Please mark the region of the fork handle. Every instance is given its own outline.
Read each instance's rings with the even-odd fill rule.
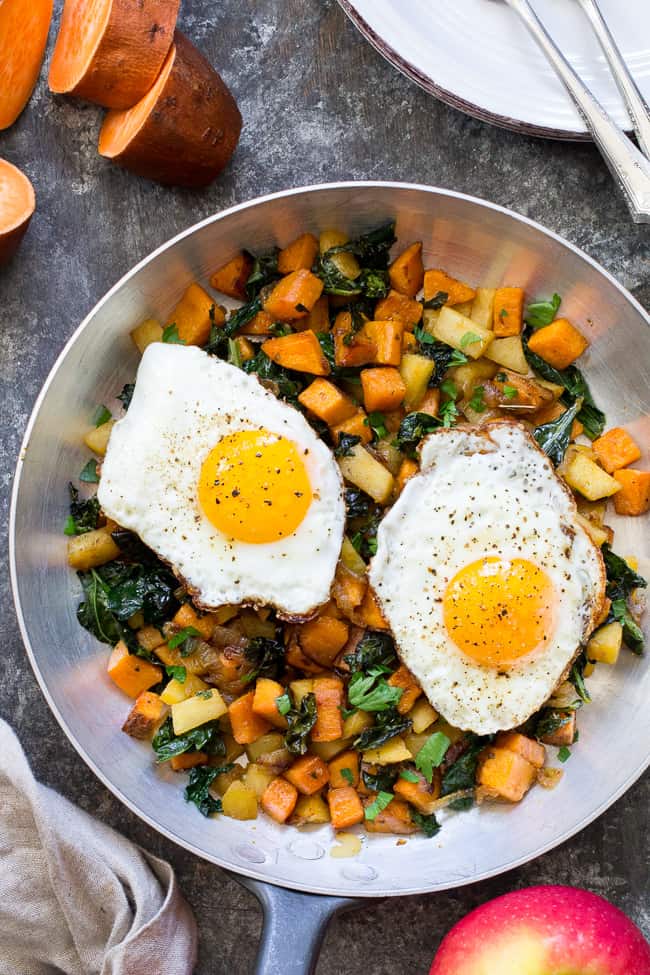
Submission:
[[[598,4],[597,0],[579,0],[580,5],[587,16],[606,56],[613,75],[632,120],[639,145],[643,153],[650,159],[650,109],[632,76],[611,33]]]
[[[564,84],[592,135],[617,184],[626,198],[633,220],[638,223],[650,223],[650,163],[618,127],[573,69],[550,36],[527,0],[506,0],[509,6],[517,12]]]

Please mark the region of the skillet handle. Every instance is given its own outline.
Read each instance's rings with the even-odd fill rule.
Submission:
[[[259,946],[254,975],[313,975],[327,926],[332,917],[342,911],[362,906],[363,899],[307,894],[235,875],[236,880],[255,894],[263,909],[263,928]]]

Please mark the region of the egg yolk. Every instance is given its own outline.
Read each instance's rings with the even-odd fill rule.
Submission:
[[[286,438],[263,429],[238,431],[223,438],[208,454],[202,465],[198,489],[201,508],[213,526],[228,537],[250,543],[274,542],[292,534],[304,519],[312,499],[311,485],[298,446]]]
[[[499,557],[485,557],[462,568],[448,584],[443,599],[444,623],[449,636],[461,651],[479,663],[491,667],[506,668],[531,652],[544,648],[551,638],[553,621],[554,587],[546,572],[525,559],[503,559]]]

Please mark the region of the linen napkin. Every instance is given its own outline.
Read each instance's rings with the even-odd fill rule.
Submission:
[[[0,718],[0,974],[7,975],[187,975],[192,972],[196,958],[196,928],[193,915],[179,891],[173,871],[167,863],[148,854],[34,779],[23,751],[11,728]]]

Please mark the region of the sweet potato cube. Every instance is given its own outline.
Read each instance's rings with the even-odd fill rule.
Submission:
[[[416,679],[404,665],[400,664],[399,668],[389,677],[387,682],[390,686],[402,689],[402,695],[397,705],[397,709],[400,714],[404,714],[408,713],[418,697],[422,694],[422,690]]]
[[[304,233],[280,251],[278,258],[278,271],[282,274],[287,274],[302,269],[310,270],[318,254],[319,244],[315,236],[310,233]]]
[[[365,369],[361,371],[361,381],[363,393],[364,405],[367,411],[372,412],[376,411],[389,412],[398,408],[404,399],[406,391],[406,386],[399,372],[396,368],[390,366]]]
[[[532,764],[515,752],[508,749],[495,747],[490,745],[484,752],[479,764],[478,777],[478,782],[491,796],[513,802],[520,801],[535,781],[536,775],[536,769]]]
[[[194,752],[185,752],[180,755],[172,757],[169,762],[170,768],[174,771],[184,771],[199,765],[207,765],[208,757],[207,753],[200,751]]]
[[[452,306],[475,299],[476,291],[464,282],[454,278],[441,269],[431,269],[424,272],[424,297],[427,302],[440,293],[448,294],[445,304]]]
[[[317,378],[298,396],[298,400],[307,410],[330,426],[339,424],[355,415],[358,410],[357,404],[328,380],[321,378]]]
[[[274,323],[274,318],[266,310],[260,309],[249,322],[241,326],[238,332],[243,335],[270,335],[271,327]]]
[[[372,629],[389,630],[389,625],[383,614],[372,591],[368,586],[361,604],[355,615],[354,621],[359,625]]]
[[[613,476],[620,486],[620,490],[614,495],[614,506],[617,513],[623,515],[640,515],[650,510],[650,472],[627,468],[615,471]]]
[[[493,315],[493,330],[496,337],[506,337],[520,334],[523,326],[523,312],[524,290],[519,287],[503,287],[496,290],[494,298]]]
[[[305,317],[310,312],[321,295],[323,290],[323,282],[308,269],[301,268],[288,274],[277,283],[263,303],[263,307],[275,320],[286,321],[291,321]]]
[[[412,332],[404,331],[402,338],[402,352],[413,352],[417,349],[418,344],[417,340],[415,336]]]
[[[330,372],[330,367],[315,333],[309,329],[301,332],[270,339],[263,343],[262,350],[272,361],[285,368],[308,373],[319,376],[327,376]]]
[[[234,339],[237,350],[242,362],[248,361],[254,357],[255,353],[255,347],[244,335],[239,335]]]
[[[250,256],[246,253],[241,251],[214,272],[210,279],[210,285],[216,290],[234,299],[245,300],[246,296],[245,287],[252,270],[253,262]]]
[[[238,698],[229,705],[228,712],[235,741],[240,744],[250,744],[267,732],[272,728],[272,723],[254,712],[253,707],[255,691],[251,691]]]
[[[219,325],[223,324],[225,317],[221,309],[216,305],[214,299],[199,285],[194,283],[189,286],[181,299],[167,320],[167,325],[175,324],[179,338],[187,345],[204,345],[208,340],[212,323],[211,310],[215,324]]]
[[[110,656],[107,667],[107,674],[119,688],[132,698],[137,699],[142,692],[159,683],[162,679],[163,673],[162,668],[157,666],[142,658],[130,653],[124,641],[119,641],[114,648]]]
[[[348,786],[356,787],[359,782],[359,754],[355,750],[351,749],[345,751],[331,760],[328,765],[329,773],[330,789],[340,788]]]
[[[392,263],[389,268],[389,279],[392,288],[402,294],[413,299],[422,286],[424,278],[424,268],[422,260],[422,242],[416,242],[403,251]]]
[[[309,657],[324,667],[332,667],[336,658],[346,643],[349,635],[349,626],[345,621],[326,615],[322,615],[299,626],[299,638],[302,649]]]
[[[195,628],[204,640],[209,641],[213,634],[217,622],[213,614],[207,614],[200,616],[189,603],[184,603],[177,612],[173,618],[173,623],[180,629]]]
[[[523,735],[517,732],[511,731],[499,734],[495,742],[495,747],[504,748],[514,752],[532,764],[535,768],[540,768],[544,765],[545,757],[545,751],[543,746],[538,742]]]
[[[309,313],[307,317],[298,320],[293,323],[293,327],[297,330],[310,329],[318,334],[328,332],[330,328],[329,301],[327,294],[321,296]]]
[[[631,464],[640,459],[641,452],[637,444],[628,432],[624,428],[614,427],[592,442],[592,449],[598,461],[605,470],[611,474]]]
[[[421,813],[425,815],[431,815],[435,810],[435,805],[440,795],[441,789],[441,778],[439,770],[435,769],[432,778],[432,783],[428,783],[423,775],[417,772],[417,782],[413,782],[398,776],[393,789],[395,794],[412,805]]]
[[[336,570],[334,582],[332,586],[332,596],[340,612],[349,619],[353,619],[356,611],[361,605],[368,587],[366,575],[361,576],[347,568],[343,563],[339,562]]]
[[[364,817],[364,810],[360,797],[352,786],[346,786],[330,789],[327,796],[332,826],[336,829],[344,829],[362,822]]]
[[[279,823],[284,823],[293,812],[298,798],[298,791],[295,786],[284,778],[278,777],[271,781],[262,794],[260,804],[265,813]]]
[[[396,319],[391,321],[383,321],[375,320],[367,322],[361,330],[363,336],[367,336],[375,347],[374,360],[375,364],[396,366],[400,364],[402,352],[402,344],[404,332],[404,323],[400,320]]]
[[[372,430],[368,422],[366,411],[360,408],[356,408],[356,412],[350,417],[339,423],[332,426],[331,431],[335,445],[337,445],[342,434],[360,437],[361,444],[368,444],[372,439]]]
[[[565,369],[577,359],[585,351],[589,344],[588,340],[566,319],[560,318],[548,325],[535,331],[528,341],[528,348],[551,365],[557,369]]]
[[[308,754],[298,758],[284,774],[285,778],[294,785],[299,792],[304,795],[310,795],[320,790],[329,780],[329,774],[328,767],[322,759],[315,755]]]
[[[391,289],[386,297],[378,301],[375,307],[375,316],[377,320],[389,320],[394,319],[401,320],[407,329],[411,330],[421,321],[423,313],[423,307],[421,303],[400,293],[396,289]]]
[[[347,312],[342,312],[337,315],[332,331],[334,341],[335,361],[337,366],[346,367],[356,367],[375,362],[376,348],[371,336],[360,329],[355,335],[353,327],[351,314]]]
[[[557,747],[568,746],[572,745],[575,739],[576,729],[576,713],[573,711],[564,714],[567,720],[555,730],[543,736],[542,741],[546,744]]]
[[[418,466],[416,462],[408,458],[404,458],[401,463],[395,482],[395,491],[397,495],[399,495],[407,481],[418,472]]]
[[[334,741],[342,737],[343,725],[341,710],[344,694],[342,681],[338,678],[332,677],[317,677],[314,681],[314,693],[316,701],[317,719],[311,733],[312,740],[316,742],[325,742]]]
[[[122,730],[134,738],[143,739],[151,737],[158,729],[167,715],[168,707],[158,694],[148,691],[143,691],[138,697],[123,726]]]
[[[379,812],[373,820],[365,820],[365,828],[368,832],[407,835],[414,833],[417,828],[413,822],[408,804],[401,799],[394,798],[385,809]],[[373,803],[375,796],[370,796],[365,802],[366,807]]]
[[[417,411],[427,413],[433,416],[438,416],[440,405],[441,394],[439,388],[426,389],[424,395],[420,401],[416,403]]]
[[[276,727],[287,728],[287,719],[279,712],[276,699],[285,693],[285,688],[278,682],[269,678],[257,677],[252,708],[255,713]]]

